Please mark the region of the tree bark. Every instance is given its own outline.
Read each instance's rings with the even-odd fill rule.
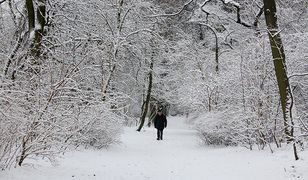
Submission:
[[[276,4],[275,0],[263,0],[264,6],[264,11],[269,37],[274,63],[275,71],[278,84],[279,91],[282,110],[284,123],[284,134],[285,132],[287,142],[293,142],[293,148],[295,160],[299,159],[297,152],[295,139],[294,138],[294,123],[292,117],[292,113],[293,101],[292,94],[287,73],[287,69],[285,60],[285,56],[284,49],[282,41],[278,27],[277,17]]]
[[[154,61],[153,63],[154,54],[152,57],[152,60],[150,64],[149,81],[148,87],[147,94],[143,110],[142,111],[142,115],[140,119],[140,124],[137,130],[137,131],[141,131],[141,130],[144,125],[145,120],[148,110],[149,103],[150,101],[152,88],[153,74],[153,69]]]
[[[32,0],[26,0],[26,5],[28,17],[28,24],[29,32],[31,33],[35,28],[35,13],[34,9],[33,2]]]
[[[276,10],[276,5],[275,0],[263,0],[264,4],[264,9],[266,21],[272,53],[272,57],[273,57],[276,76],[278,84],[281,104],[283,114],[284,122],[284,132],[287,137],[287,140],[290,141],[294,138],[293,137],[292,131],[293,127],[289,125],[292,124],[290,119],[292,118],[290,114],[291,112],[290,107],[291,105],[289,101],[290,99],[290,90],[289,81],[287,75],[287,69],[285,61],[285,56],[284,49],[278,26]]]
[[[30,50],[32,58],[32,64],[33,66],[37,66],[40,64],[39,59],[39,58],[41,54],[41,45],[42,39],[44,35],[44,29],[46,22],[46,0],[38,0],[38,6],[35,11],[33,0],[26,0],[26,6],[28,17],[28,24],[30,36],[31,43]],[[34,67],[34,68],[37,72],[40,70],[36,67]],[[35,14],[36,11],[36,16]]]
[[[44,29],[46,22],[46,0],[38,0],[38,7],[36,12],[37,16],[37,20],[39,24],[39,27],[36,29],[35,30],[34,44],[32,50],[32,54],[35,58],[39,58],[39,57],[41,54],[41,43],[44,33]]]

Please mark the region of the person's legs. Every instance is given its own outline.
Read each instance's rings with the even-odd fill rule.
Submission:
[[[163,129],[161,130],[160,139],[163,140]]]
[[[160,131],[161,130],[157,129],[157,140],[160,140]]]

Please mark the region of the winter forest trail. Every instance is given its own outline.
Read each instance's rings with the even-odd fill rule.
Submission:
[[[292,156],[290,153],[280,152],[273,154],[263,151],[249,151],[243,148],[222,148],[201,146],[194,130],[189,128],[184,122],[184,118],[172,117],[168,117],[168,126],[164,133],[164,141],[156,141],[156,130],[153,128],[145,128],[141,132],[137,132],[135,128],[125,128],[122,138],[122,143],[111,147],[105,150],[87,150],[69,153],[59,160],[59,165],[53,167],[42,161],[39,165],[18,168],[4,173],[0,171],[0,180],[6,180],[90,180],[94,179],[101,180],[265,180],[263,179],[272,180],[307,179],[307,173],[303,174],[304,169],[297,169],[297,164],[292,163]],[[307,161],[300,161],[300,167],[308,167]]]

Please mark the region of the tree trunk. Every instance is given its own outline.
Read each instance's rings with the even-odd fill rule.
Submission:
[[[290,120],[290,108],[291,104],[288,102],[290,99],[290,88],[288,79],[287,74],[287,69],[285,61],[285,57],[284,50],[280,34],[278,30],[278,26],[275,0],[263,0],[264,4],[266,22],[268,29],[269,38],[273,57],[276,76],[278,84],[281,104],[283,114],[284,122],[284,132],[287,137],[287,141],[291,141],[293,137],[292,130],[293,127],[289,125],[292,124]]]
[[[35,29],[34,45],[33,46],[32,50],[32,54],[35,58],[39,58],[39,57],[41,54],[41,43],[44,33],[44,29],[46,22],[46,8],[45,3],[46,5],[46,0],[38,0],[38,5],[36,13],[37,15],[37,20],[39,24],[39,28]]]
[[[157,107],[156,109],[156,104],[153,103],[153,99],[151,98],[149,105],[150,111],[148,122],[148,127],[151,127],[151,125],[153,122],[154,118],[156,115],[156,111]]]
[[[277,17],[276,4],[275,0],[263,0],[264,6],[264,11],[269,37],[274,63],[275,71],[278,84],[279,91],[282,110],[284,123],[284,132],[286,136],[287,141],[289,142],[293,141],[295,159],[298,160],[298,158],[296,150],[296,146],[293,133],[294,131],[292,115],[292,110],[293,102],[290,85],[289,84],[289,80],[287,74],[287,69],[285,60],[285,56],[284,49],[282,41],[278,27]]]
[[[34,9],[33,2],[32,0],[26,0],[26,5],[28,17],[28,24],[29,32],[31,33],[35,28],[35,13]]]
[[[149,81],[148,87],[147,94],[145,102],[144,107],[142,110],[142,115],[140,119],[140,124],[137,130],[137,131],[141,131],[141,130],[144,125],[145,119],[148,111],[148,107],[150,102],[152,87],[153,75],[153,67],[154,61],[153,63],[154,54],[152,57],[152,60],[150,64]]]
[[[38,0],[38,6],[36,10],[36,17],[35,14],[35,10],[33,0],[26,0],[26,6],[28,18],[28,25],[30,36],[31,44],[30,49],[32,58],[32,65],[37,66],[41,63],[39,63],[39,58],[41,54],[41,42],[44,35],[44,28],[46,24],[46,0]],[[34,68],[37,72],[38,70],[39,69],[35,67]],[[37,25],[39,27],[36,27],[36,23]]]

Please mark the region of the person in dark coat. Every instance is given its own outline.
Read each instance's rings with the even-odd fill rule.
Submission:
[[[163,129],[167,127],[167,121],[166,117],[162,112],[162,108],[159,108],[157,114],[154,119],[154,126],[157,130],[157,140],[163,140]]]

